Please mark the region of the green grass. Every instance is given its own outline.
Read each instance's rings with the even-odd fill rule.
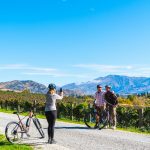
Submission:
[[[0,108],[0,112],[11,114],[13,114],[13,112],[17,111],[15,110],[8,110]],[[45,119],[45,115],[39,114],[37,114],[37,117],[43,119]],[[24,113],[21,113],[19,114],[25,116],[28,115],[28,112],[22,112]]]
[[[13,114],[12,113],[16,110],[12,111],[14,110],[8,110],[0,108],[0,112],[9,113]]]
[[[150,131],[142,131],[141,129],[132,127],[125,128],[117,127],[118,130],[127,131],[136,133],[145,134],[150,134]],[[57,121],[65,122],[70,123],[78,124],[85,125],[83,121],[79,121],[67,119],[65,118],[60,118],[62,119],[57,119]],[[12,110],[0,109],[0,112],[8,113],[12,113],[11,114],[15,111]],[[37,114],[37,117],[43,119],[45,119],[45,115],[39,114]],[[28,114],[29,113],[23,113],[20,115],[24,115],[24,116]]]
[[[147,131],[142,131],[142,129],[138,128],[131,127],[125,128],[117,127],[118,130],[125,131],[134,132],[135,133],[146,134],[150,135],[150,131],[149,131],[145,130]]]
[[[33,148],[31,146],[27,145],[18,145],[16,144],[14,145],[8,142],[3,135],[0,134],[0,150],[33,150]]]

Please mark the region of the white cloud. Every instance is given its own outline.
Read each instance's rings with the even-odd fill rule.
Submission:
[[[34,67],[24,64],[9,64],[5,65],[0,65],[0,70],[24,70],[39,71],[43,71],[47,72],[51,71],[55,71],[58,69],[52,68],[38,67]]]
[[[20,71],[20,74],[31,76],[44,76],[59,77],[66,77],[81,78],[87,78],[87,75],[67,73],[65,73],[62,71],[56,68],[40,67],[31,66],[26,64],[8,64],[6,65],[2,65],[0,66],[0,70],[11,70],[18,71],[16,70]]]
[[[120,66],[108,65],[94,64],[77,64],[79,65],[74,65],[74,67],[84,68],[98,71],[110,71],[114,72],[118,70],[124,69],[128,69],[129,70],[133,68],[132,66]]]
[[[80,68],[88,70],[92,70],[96,72],[94,73],[99,73],[101,76],[101,74],[105,75],[112,74],[124,75],[133,76],[143,76],[150,77],[150,67],[146,65],[129,65],[125,66],[124,64],[124,66],[118,65],[110,65],[94,64],[76,64],[78,65],[74,65],[74,67]]]
[[[24,69],[34,71],[44,72],[48,72],[57,71],[57,69],[53,68],[48,68],[34,67],[28,67]]]
[[[27,75],[31,75],[32,76],[36,75],[41,76],[45,76],[58,77],[68,77],[81,78],[88,78],[87,75],[72,74],[70,74],[59,72],[25,72],[21,74]]]
[[[91,79],[99,76],[103,76],[111,74],[121,75],[134,76],[141,76],[150,77],[150,67],[147,65],[122,65],[124,66],[118,65],[112,65],[94,64],[78,64],[71,67],[75,68],[74,67],[79,69],[74,73],[68,70],[67,72],[60,69],[49,67],[41,67],[33,66],[25,64],[8,64],[6,65],[0,65],[0,70],[13,70],[19,72],[19,74],[25,75],[28,76],[42,76],[59,77],[85,79]],[[81,71],[83,73],[78,73]]]
[[[19,70],[21,74],[32,75],[47,75],[45,74],[49,75],[53,75],[51,76],[55,75],[55,76],[60,73],[57,72],[59,72],[56,68],[40,67],[36,67],[24,64],[8,64],[6,65],[0,65],[0,70],[15,70],[15,71]]]
[[[25,64],[9,64],[5,65],[0,65],[0,70],[17,70],[22,69],[27,67],[27,65]]]

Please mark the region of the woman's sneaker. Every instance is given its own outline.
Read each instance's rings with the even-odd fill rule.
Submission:
[[[49,137],[48,142],[48,144],[51,144],[51,139]]]
[[[104,129],[108,129],[108,128],[107,124],[104,128]]]

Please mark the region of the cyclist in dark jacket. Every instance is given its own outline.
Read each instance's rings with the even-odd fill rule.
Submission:
[[[114,94],[115,93],[111,91],[111,87],[107,85],[105,87],[106,91],[104,95],[105,100],[107,104],[106,103],[106,107],[109,111],[110,121],[112,128],[112,129],[116,129],[116,121],[117,123],[116,116],[116,107],[118,103],[117,98],[118,97]]]

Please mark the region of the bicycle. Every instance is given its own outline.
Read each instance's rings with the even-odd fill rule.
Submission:
[[[23,135],[26,134],[28,138],[29,136],[30,138],[29,131],[31,124],[31,120],[32,120],[35,126],[39,132],[42,138],[46,137],[45,136],[44,132],[43,131],[42,126],[38,118],[37,119],[35,112],[34,114],[32,110],[29,113],[29,115],[27,115],[21,119],[19,113],[20,112],[15,112],[12,114],[16,114],[19,120],[19,122],[9,122],[6,126],[5,130],[5,134],[6,138],[10,143],[17,144],[21,143],[21,142],[23,139]],[[22,121],[22,119],[23,121],[26,117],[28,117],[26,121],[26,122],[25,126]]]
[[[90,128],[95,129],[96,123],[96,115],[98,115],[100,119],[99,120],[98,125],[97,123],[97,128],[100,130],[111,124],[110,116],[109,114],[109,110],[107,106],[103,111],[100,112],[102,113],[96,112],[98,111],[94,108],[96,107],[91,107],[88,111],[87,110],[85,114],[84,121],[85,125]]]

